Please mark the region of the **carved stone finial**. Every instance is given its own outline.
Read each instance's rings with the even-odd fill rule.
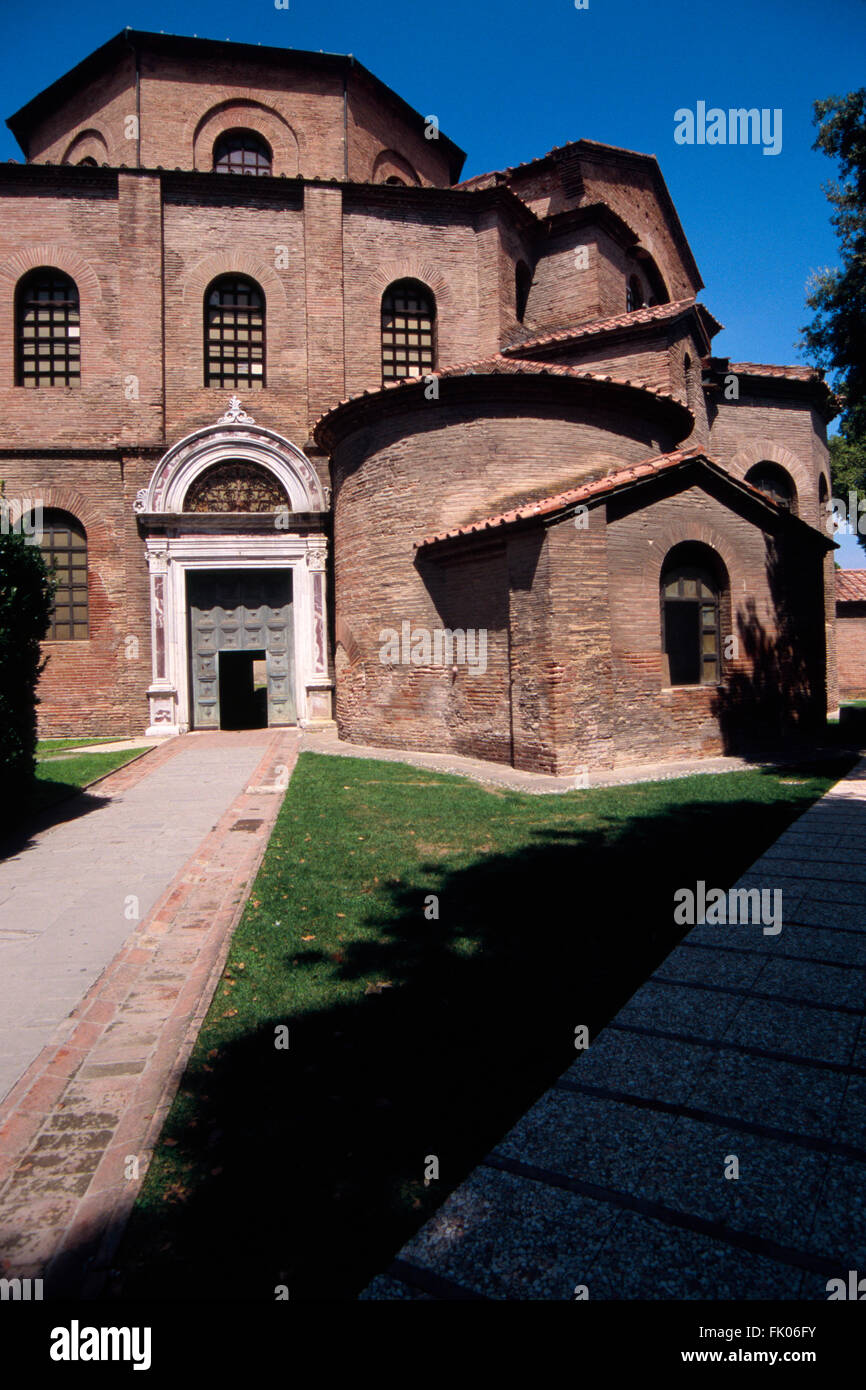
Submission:
[[[236,423],[255,423],[254,418],[245,411],[242,407],[240,399],[237,395],[233,395],[229,398],[228,409],[224,415],[220,417],[217,423],[221,424]]]

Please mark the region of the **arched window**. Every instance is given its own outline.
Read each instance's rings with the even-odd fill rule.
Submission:
[[[819,478],[818,494],[819,502],[822,506],[829,500],[829,487],[826,476],[822,473]]]
[[[667,668],[665,683],[671,686],[717,684],[721,677],[720,602],[723,586],[718,565],[705,547],[684,545],[675,547],[666,560],[661,579],[662,648]]]
[[[44,267],[32,271],[19,282],[16,294],[16,385],[34,388],[50,386],[80,386],[80,311],[78,290],[73,280],[58,269]]]
[[[84,640],[88,637],[87,542],[85,528],[70,513],[55,509],[46,509],[43,514],[40,549],[56,582],[56,588],[49,629],[45,641]]]
[[[213,154],[213,167],[215,172],[259,176],[270,176],[272,172],[272,151],[264,139],[254,132],[240,129],[224,133],[215,142]]]
[[[631,276],[628,281],[626,298],[627,302],[626,307],[628,313],[644,307],[644,295],[640,280],[635,276]]]
[[[532,281],[532,272],[525,262],[521,261],[516,264],[515,274],[516,316],[519,322],[523,322],[525,314]]]
[[[265,299],[260,287],[252,280],[244,276],[224,275],[212,283],[205,296],[204,337],[205,385],[223,388],[262,388],[265,384]]]
[[[797,515],[797,500],[796,489],[791,477],[784,468],[770,461],[761,461],[748,470],[745,479],[773,501],[793,514]]]
[[[382,343],[382,371],[383,383],[404,378],[421,376],[433,370],[435,359],[434,344],[435,302],[432,292],[418,281],[406,279],[392,284],[383,294],[381,323]]]
[[[97,167],[97,162],[95,158],[91,156],[86,156],[77,161],[78,167],[84,166]]]
[[[390,175],[385,180],[386,185],[402,186],[406,186],[406,183],[404,179],[396,175]]]

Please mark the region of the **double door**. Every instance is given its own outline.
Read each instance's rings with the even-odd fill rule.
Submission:
[[[293,725],[297,722],[294,688],[293,605],[292,570],[249,570],[189,571],[187,577],[193,725],[196,729]]]

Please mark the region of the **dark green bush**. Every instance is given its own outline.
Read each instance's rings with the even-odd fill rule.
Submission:
[[[44,664],[40,656],[40,643],[48,630],[54,586],[39,547],[3,523],[4,512],[0,501],[0,829],[7,829],[14,823],[29,795],[35,771],[37,683]]]

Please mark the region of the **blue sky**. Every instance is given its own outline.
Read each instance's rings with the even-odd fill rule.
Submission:
[[[835,172],[827,158],[813,150],[812,101],[856,88],[866,83],[866,0],[732,0],[716,5],[669,0],[589,0],[589,9],[577,10],[573,0],[439,0],[434,4],[389,0],[289,0],[289,9],[277,9],[273,0],[136,1],[119,6],[106,0],[44,0],[35,11],[24,5],[6,8],[0,70],[4,118],[123,27],[353,54],[422,113],[437,115],[443,131],[467,151],[465,176],[527,160],[569,140],[585,137],[656,154],[706,285],[702,298],[726,327],[713,343],[716,353],[745,361],[791,362],[804,360],[795,345],[808,313],[803,302],[809,273],[837,259],[822,183]],[[752,107],[782,110],[782,148],[778,155],[763,155],[760,145],[677,145],[673,112],[700,101],[713,108]],[[0,159],[20,158],[18,146],[5,126],[0,134]],[[836,558],[862,567],[863,551],[849,538]]]

